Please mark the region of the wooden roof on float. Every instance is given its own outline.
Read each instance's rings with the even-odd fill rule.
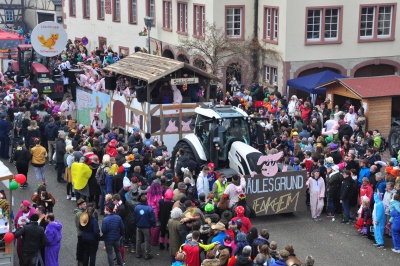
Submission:
[[[126,57],[104,68],[104,70],[135,78],[146,81],[149,83],[152,83],[180,69],[186,68],[194,72],[199,75],[209,79],[217,81],[221,81],[219,78],[187,63],[164,57],[157,56],[141,52],[137,52]]]

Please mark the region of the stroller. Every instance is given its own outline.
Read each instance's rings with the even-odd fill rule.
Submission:
[[[15,163],[13,159],[15,151],[16,151],[18,144],[18,142],[22,140],[22,138],[20,137],[16,137],[14,136],[11,141],[11,146],[12,144],[11,151],[11,155],[9,161],[9,162],[14,164],[15,166]]]

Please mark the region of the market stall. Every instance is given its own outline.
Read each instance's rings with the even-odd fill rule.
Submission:
[[[319,86],[326,88],[326,96],[331,100],[331,104],[327,107],[331,109],[336,105],[340,106],[348,102],[355,107],[356,112],[361,106],[363,107],[367,118],[366,125],[366,130],[370,130],[379,129],[382,136],[386,138],[389,134],[392,122],[392,117],[396,116],[399,113],[398,102],[400,94],[400,77],[395,75],[385,76],[337,79]]]
[[[8,168],[4,163],[0,161],[0,179],[8,190],[5,192],[7,199],[0,199],[0,240],[2,240],[0,243],[0,265],[13,265],[13,240],[14,238],[11,232],[14,231],[13,225],[12,214],[12,189],[15,184],[18,189],[18,184],[13,180],[14,176]]]

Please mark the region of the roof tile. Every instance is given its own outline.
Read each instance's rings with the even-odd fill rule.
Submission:
[[[396,75],[392,75],[390,76],[381,76],[371,77],[353,78],[339,79],[340,83],[347,87],[362,98],[383,97],[389,96],[400,95],[400,77]]]

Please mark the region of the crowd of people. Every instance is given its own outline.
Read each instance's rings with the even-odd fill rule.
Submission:
[[[36,88],[29,88],[28,75],[22,85],[5,77],[0,106],[0,157],[14,162],[19,173],[28,176],[29,164],[33,165],[38,189],[30,201],[24,200],[15,218],[18,257],[20,265],[35,265],[37,260],[43,260],[46,265],[57,265],[62,225],[53,215],[56,199],[45,187],[48,182],[57,181],[65,186],[67,200],[76,201],[77,207],[73,214],[77,232],[76,259],[79,265],[95,265],[99,245],[106,251],[109,265],[121,265],[125,264],[125,252],[135,253],[137,259],[152,259],[152,248],[169,249],[170,265],[268,265],[314,265],[313,257],[308,257],[302,262],[297,258],[291,245],[287,245],[279,251],[277,242],[269,240],[269,231],[265,228],[257,228],[251,224],[256,212],[246,202],[246,178],[239,175],[227,176],[215,169],[213,161],[203,166],[198,174],[194,172],[199,166],[182,149],[178,150],[176,165],[171,165],[171,153],[162,141],[137,127],[128,135],[120,134],[118,127],[82,125],[75,120],[76,107],[69,94],[60,105],[45,95],[38,95]],[[343,214],[342,224],[350,224],[350,220],[357,220],[354,226],[364,235],[373,239],[377,248],[385,247],[384,234],[391,236],[394,244],[393,252],[400,253],[400,186],[398,158],[383,162],[380,153],[384,142],[378,129],[365,131],[365,118],[362,106],[356,111],[349,101],[329,111],[330,100],[317,97],[315,104],[310,98],[303,100],[294,95],[288,100],[278,92],[258,84],[245,88],[233,80],[229,91],[225,93],[218,89],[215,101],[221,104],[240,107],[252,116],[250,127],[252,145],[265,154],[284,153],[278,161],[296,171],[304,170],[308,173],[307,187],[311,218],[316,222],[321,221],[323,211],[332,220]],[[64,68],[70,60],[91,61],[85,68],[85,77],[78,75],[78,84],[97,90],[100,81],[96,68],[100,59],[94,50],[91,56],[82,56],[83,47],[69,43],[69,51],[60,57]],[[45,165],[54,165],[57,170],[57,180],[49,180],[45,175]],[[264,142],[259,142],[257,126],[263,129]],[[109,53],[102,64],[111,64],[114,59]],[[134,87],[129,86],[127,94],[134,96]],[[10,144],[10,133],[14,136]],[[20,187],[28,187],[27,182]]]

